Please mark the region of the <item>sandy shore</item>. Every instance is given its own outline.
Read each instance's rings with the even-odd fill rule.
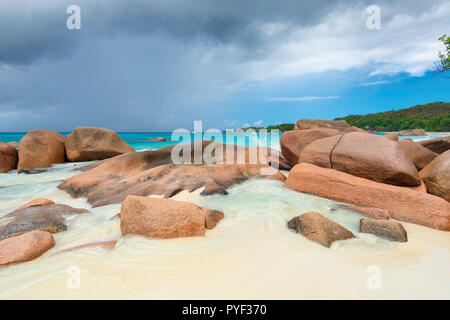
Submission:
[[[90,209],[91,213],[78,218],[67,232],[55,234],[56,247],[34,261],[0,269],[0,298],[15,299],[89,299],[93,298],[134,299],[368,299],[407,299],[411,298],[450,299],[450,234],[403,222],[410,240],[406,243],[393,243],[368,234],[358,234],[359,214],[341,209],[334,210],[334,202],[284,189],[280,182],[267,180],[251,180],[231,188],[228,196],[199,196],[199,191],[190,194],[183,192],[174,199],[194,202],[205,207],[224,210],[225,217],[215,229],[207,231],[205,238],[184,238],[169,240],[151,240],[137,236],[120,237],[119,220],[108,221],[110,217],[120,211],[120,204],[91,209],[84,199],[72,199],[65,193],[56,189],[58,182],[54,178],[73,174],[69,171],[26,176],[36,182],[27,189],[11,185],[7,194],[1,194],[7,207],[1,214],[35,196],[45,196],[57,202]],[[285,223],[292,217],[311,210],[320,212],[354,232],[358,239],[335,242],[329,250],[289,230]],[[116,248],[111,251],[99,248],[91,248],[54,255],[59,250],[98,240],[118,240]],[[67,272],[72,265],[80,269],[80,289],[71,289],[67,284],[72,275]],[[366,285],[371,276],[372,265],[380,271],[380,289],[372,289]],[[14,183],[13,177],[5,183]]]

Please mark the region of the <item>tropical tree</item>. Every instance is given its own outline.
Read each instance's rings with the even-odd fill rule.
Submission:
[[[443,36],[438,39],[443,43],[445,48],[444,51],[439,51],[438,58],[439,56],[439,61],[437,64],[437,70],[439,73],[443,73],[449,71],[450,69],[450,54],[449,56],[450,48],[450,37],[445,34]]]

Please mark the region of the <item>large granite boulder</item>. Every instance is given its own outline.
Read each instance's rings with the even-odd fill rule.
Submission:
[[[54,247],[54,241],[53,236],[48,232],[35,230],[26,233],[5,239],[0,240],[0,266],[29,261],[37,258],[47,251]]]
[[[428,134],[422,129],[414,129],[410,130],[403,130],[398,132],[397,134],[400,136],[428,136]]]
[[[5,143],[1,142],[0,143],[0,173],[5,173],[9,172],[9,171],[17,168],[18,156],[18,154],[17,149]]]
[[[67,205],[57,204],[51,204],[53,205],[33,206],[15,210],[7,214],[0,218],[0,240],[35,230],[46,231],[52,233],[57,233],[67,230],[68,224],[68,218],[76,216],[89,211],[82,209],[74,208]]]
[[[398,143],[384,138],[385,137],[364,133],[355,132],[342,135],[325,138],[314,141],[304,148],[299,158],[299,162],[306,162],[326,168],[330,168],[375,181],[389,184],[407,186],[413,186],[420,185],[421,181],[418,175],[417,169]]]
[[[439,155],[433,152],[408,138],[400,141],[398,143],[414,164],[418,170],[423,168],[432,161]]]
[[[407,233],[402,224],[396,221],[390,220],[366,219],[360,219],[360,233],[366,233],[373,234],[379,237],[387,239],[392,241],[403,242],[407,242]]]
[[[348,230],[340,225],[316,212],[308,212],[293,218],[288,223],[288,228],[292,229],[298,233],[300,233],[308,239],[319,243],[329,248],[334,241],[343,240],[354,238],[354,235]]]
[[[45,130],[33,130],[29,132],[20,140],[18,148],[18,164],[17,168],[19,173],[29,169],[44,168],[50,167],[53,164],[64,163],[65,159],[64,141],[64,137],[60,134],[58,132]]]
[[[446,136],[446,137],[439,138],[420,141],[418,143],[424,147],[435,153],[441,154],[449,150],[450,150],[450,136]]]
[[[441,230],[450,231],[450,203],[441,198],[425,193],[415,191],[407,188],[380,183],[355,176],[332,169],[321,168],[307,163],[300,163],[291,170],[284,186],[290,189],[338,201],[366,207],[376,207],[389,211],[391,218],[398,220],[422,225]]]
[[[122,202],[121,213],[121,219],[120,223],[122,235],[133,234],[142,235],[151,238],[168,238],[205,236],[206,221],[212,219],[216,222],[223,218],[223,212],[200,207],[192,203],[165,199],[153,198],[134,196],[129,196]],[[209,228],[213,228],[215,226],[209,225]]]
[[[335,120],[313,119],[301,119],[296,122],[294,129],[295,130],[321,129],[335,129],[341,131],[342,133],[355,132],[365,132],[364,130],[354,126],[350,126],[345,120]]]
[[[450,202],[450,150],[443,153],[437,157],[429,164],[423,169],[419,173],[420,177],[422,178],[426,185],[428,192],[432,194],[445,199]]]
[[[302,163],[303,162],[313,164],[321,167],[328,168],[332,168],[332,164],[331,159],[332,153],[335,147],[339,142],[342,139],[343,135],[337,135],[339,136],[334,136],[317,140],[311,143],[304,148],[299,156],[298,163]]]
[[[127,154],[108,159],[92,165],[88,165],[87,170],[64,181],[59,185],[60,189],[64,190],[74,197],[86,197],[88,202],[95,207],[120,202],[130,195],[146,196],[151,195],[162,195],[166,197],[170,197],[181,191],[186,190],[190,192],[203,187],[202,195],[221,194],[227,194],[227,188],[253,177],[276,179],[281,181],[285,181],[285,176],[278,171],[268,165],[269,160],[266,158],[260,159],[259,164],[249,164],[248,148],[233,146],[237,152],[233,155],[239,159],[241,152],[243,157],[243,164],[218,164],[212,165],[172,164],[171,153],[173,146],[153,151],[149,151]],[[203,149],[216,146],[221,148],[226,145],[209,141],[203,141]],[[227,152],[223,153],[218,162],[223,162]]]
[[[300,153],[307,145],[316,140],[328,137],[340,135],[341,131],[334,129],[309,129],[305,130],[297,130],[287,131],[282,134],[280,141],[281,152],[291,166],[295,166],[298,162]]]
[[[65,148],[68,160],[73,162],[97,160],[101,160],[113,157],[122,154],[135,152],[134,148],[130,146],[115,132],[109,129],[90,127],[78,127],[70,134],[66,136],[65,143]]]

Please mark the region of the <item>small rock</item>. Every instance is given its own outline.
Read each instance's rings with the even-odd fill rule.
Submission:
[[[39,206],[35,206],[13,211],[0,218],[0,240],[35,230],[46,231],[52,233],[57,233],[67,230],[67,222],[66,220],[68,217],[88,212],[87,210],[75,208],[66,205],[58,204],[51,204],[53,205]]]
[[[162,137],[159,137],[155,138],[150,138],[149,141],[159,142],[163,142],[168,141],[166,138]]]
[[[303,235],[310,240],[317,242],[329,248],[333,242],[339,240],[344,240],[354,238],[354,235],[348,230],[340,225],[316,212],[309,212],[293,218],[288,223],[288,227]]]
[[[410,130],[406,130],[400,131],[398,133],[399,136],[428,136],[428,134],[422,129],[414,129]]]
[[[53,237],[49,232],[35,230],[26,233],[5,239],[0,241],[0,266],[5,265],[29,261],[38,257],[53,247],[54,247],[54,241]]]
[[[402,224],[398,222],[390,220],[365,219],[364,219],[360,219],[360,232],[373,234],[379,237],[385,238],[394,241],[403,242],[407,242],[407,233]]]

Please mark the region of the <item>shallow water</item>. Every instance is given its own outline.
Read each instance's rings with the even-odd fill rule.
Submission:
[[[252,179],[229,189],[229,195],[199,196],[200,189],[193,193],[181,192],[174,199],[192,202],[209,208],[223,210],[225,217],[215,229],[207,231],[205,237],[153,240],[138,236],[120,237],[120,220],[108,220],[120,211],[120,204],[93,208],[83,199],[74,199],[56,188],[60,181],[76,173],[73,169],[80,164],[64,164],[53,167],[50,171],[33,175],[3,174],[0,184],[1,216],[30,200],[41,196],[76,207],[87,208],[91,212],[77,217],[67,231],[54,235],[56,246],[36,260],[0,269],[0,298],[24,298],[31,299],[54,298],[77,298],[231,299],[250,298],[254,299],[349,298],[450,298],[450,237],[448,233],[403,222],[410,240],[406,243],[396,243],[380,239],[372,235],[358,233],[359,215],[347,210],[335,209],[335,204],[331,201],[285,189],[279,181]],[[286,222],[293,217],[308,211],[317,211],[348,228],[358,238],[334,243],[330,250],[287,229]],[[58,251],[79,245],[102,240],[118,240],[116,248],[110,251],[100,248],[89,248],[54,255]],[[366,284],[370,275],[367,271],[374,264],[381,272],[381,289],[370,290]],[[80,289],[68,287],[72,275],[68,272],[73,265],[81,271]]]

